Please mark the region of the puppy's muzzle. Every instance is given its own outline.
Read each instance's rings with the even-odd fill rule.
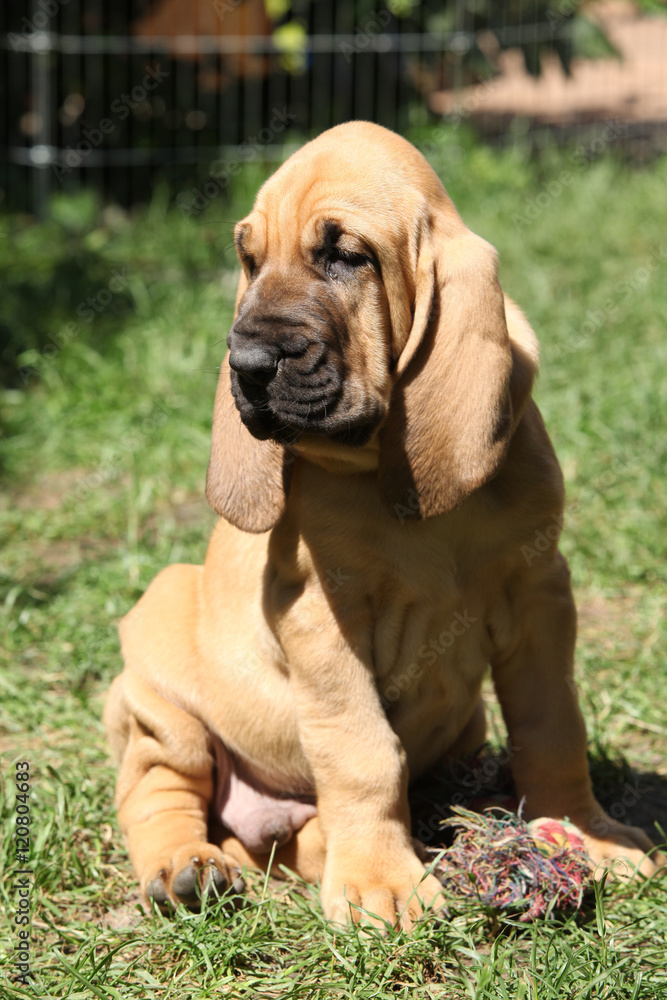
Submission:
[[[228,338],[230,350],[229,362],[232,373],[232,392],[244,424],[256,437],[287,441],[306,429],[321,433],[328,431],[325,418],[336,412],[343,386],[342,374],[332,352],[318,335],[305,325],[276,317],[251,317],[237,321]]]
[[[268,323],[259,321],[249,322],[237,321],[228,337],[228,345],[230,349],[230,366],[244,383],[259,386],[267,386],[277,373],[280,362],[287,358],[297,359],[302,357],[311,345],[311,339],[303,333],[288,327],[281,335],[272,330],[267,329]],[[274,321],[278,330],[284,329],[285,321],[282,317]]]

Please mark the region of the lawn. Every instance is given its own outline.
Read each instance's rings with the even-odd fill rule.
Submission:
[[[0,418],[2,474],[0,584],[3,613],[0,734],[3,788],[2,997],[84,998],[329,997],[555,998],[666,998],[667,878],[644,884],[607,884],[588,899],[582,913],[528,923],[452,895],[446,920],[382,939],[333,930],[322,918],[316,891],[292,881],[267,884],[256,876],[244,910],[142,916],[112,807],[113,777],[100,718],[106,688],[120,668],[116,624],[163,565],[179,561],[201,562],[216,518],[202,499],[214,389],[232,312],[235,276],[230,240],[232,223],[248,206],[262,173],[248,169],[229,202],[221,196],[193,219],[176,210],[159,189],[150,207],[131,214],[83,198],[55,200],[51,220],[38,224],[16,217],[0,217],[0,329],[5,340]],[[641,825],[659,842],[667,825],[666,617],[667,401],[667,160],[636,171],[591,150],[546,152],[534,163],[518,151],[494,152],[457,133],[443,137],[418,134],[468,225],[499,248],[503,286],[526,310],[542,344],[542,373],[535,392],[564,470],[569,495],[562,548],[570,561],[580,612],[578,682],[589,729],[591,764],[597,791],[614,815]],[[9,982],[18,939],[14,786],[16,761],[30,762],[31,853],[31,941],[32,987]],[[494,745],[505,739],[489,692]]]

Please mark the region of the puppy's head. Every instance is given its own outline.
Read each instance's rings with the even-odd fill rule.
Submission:
[[[377,468],[380,487],[391,508],[427,517],[448,511],[499,470],[516,417],[511,392],[512,356],[493,248],[466,229],[434,172],[416,149],[400,137],[374,124],[353,122],[329,130],[294,154],[260,189],[252,213],[235,227],[235,243],[242,267],[228,354],[222,366],[215,410],[207,495],[214,509],[242,529],[261,532],[274,525],[284,509],[294,451],[320,461],[348,459],[350,468]]]

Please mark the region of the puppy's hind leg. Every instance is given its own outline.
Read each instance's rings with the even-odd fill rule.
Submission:
[[[206,729],[199,720],[162,698],[127,668],[112,686],[105,710],[105,719],[112,743],[121,758],[116,797],[119,820],[143,894],[164,909],[180,902],[192,909],[199,908],[202,895],[217,896],[229,889],[239,893],[244,887],[240,869],[235,860],[209,841],[207,829],[208,811],[213,792],[213,763]]]
[[[307,882],[315,882],[322,877],[325,859],[325,844],[316,815],[308,820],[301,829],[295,832],[288,842],[276,848],[271,865],[270,874],[278,878],[284,877],[281,867],[288,869]],[[220,848],[227,855],[236,859],[238,864],[263,871],[267,871],[271,857],[271,853],[259,853],[250,851],[240,840],[228,831],[223,831]]]

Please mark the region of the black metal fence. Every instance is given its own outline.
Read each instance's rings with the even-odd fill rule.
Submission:
[[[521,47],[528,70],[538,72],[540,52],[551,48],[567,71],[571,57],[573,0],[554,0],[553,4],[490,3],[482,24],[477,4],[392,1],[383,7],[360,0],[344,2],[253,0],[163,0],[151,4],[137,0],[32,0],[29,5],[11,0],[3,6],[0,39],[0,187],[5,206],[43,212],[52,192],[90,186],[123,205],[149,197],[157,177],[164,177],[175,192],[192,182],[203,165],[218,160],[222,178],[252,158],[281,159],[285,138],[296,140],[349,118],[371,119],[400,131],[435,114],[428,95],[439,88],[461,88],[467,81],[483,79],[490,67],[481,34],[491,35],[497,48]]]

